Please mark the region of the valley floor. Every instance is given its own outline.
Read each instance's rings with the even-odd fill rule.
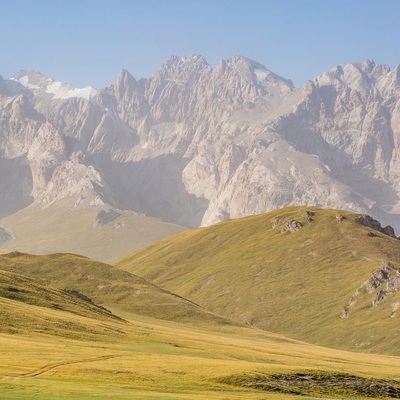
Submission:
[[[389,385],[388,398],[399,398],[397,390],[400,385],[400,358],[333,350],[292,340],[255,329],[235,327],[201,328],[125,314],[125,318],[129,321],[124,328],[126,334],[122,339],[105,341],[74,340],[42,335],[22,335],[0,334],[0,391],[2,400],[31,399],[47,400],[52,399],[134,399],[181,400],[298,399],[368,398],[376,396],[354,391],[344,386],[323,388],[316,386],[312,389],[299,390],[295,387],[268,386],[269,390],[254,389],[248,379],[275,375],[302,374],[347,377],[355,376],[374,386],[378,381]]]

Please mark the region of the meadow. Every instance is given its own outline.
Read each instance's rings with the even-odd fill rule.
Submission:
[[[25,399],[109,399],[206,400],[296,399],[301,395],[302,399],[338,399],[386,397],[363,393],[358,384],[358,389],[342,387],[346,377],[354,376],[368,388],[383,381],[395,391],[400,385],[400,359],[395,357],[339,351],[299,342],[252,328],[228,327],[201,329],[193,325],[158,320],[125,313],[124,335],[120,337],[113,336],[76,339],[34,334],[14,335],[0,334],[0,387],[1,399],[8,400]],[[275,382],[265,390],[251,387],[248,380],[276,375],[287,376],[299,374],[314,376],[322,374],[326,377],[341,377],[340,385],[306,387],[288,382],[285,387]]]

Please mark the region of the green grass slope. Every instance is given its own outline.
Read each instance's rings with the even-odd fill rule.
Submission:
[[[207,312],[184,299],[167,292],[123,270],[79,256],[68,254],[57,254],[46,256],[34,256],[15,252],[0,257],[0,396],[2,400],[94,399],[147,400],[277,400],[316,399],[388,399],[400,397],[400,357],[348,352],[315,346],[251,327],[239,326]],[[117,318],[94,303],[102,304],[124,319]],[[93,302],[81,295],[91,297]]]
[[[63,201],[43,208],[39,206],[31,206],[1,220],[0,223],[12,233],[14,239],[3,244],[0,250],[4,253],[12,251],[17,251],[35,254],[47,254],[59,252],[80,254],[100,261],[107,262],[167,237],[185,230],[187,228],[164,222],[155,218],[148,217],[130,212],[122,212],[120,217],[102,226],[94,227],[96,217],[99,213],[100,207],[72,207],[71,201]]]
[[[185,299],[161,289],[130,273],[100,262],[94,261],[86,257],[69,254],[57,254],[37,256],[14,252],[0,255],[0,271],[9,271],[15,274],[19,274],[33,278],[41,284],[68,291],[76,291],[88,297],[95,303],[104,307],[126,312],[175,321],[190,322],[198,324],[231,324],[232,322],[211,313]],[[31,296],[41,305],[43,297],[38,291]],[[63,304],[62,300],[57,301],[52,298],[50,303]]]
[[[394,263],[390,273],[390,282],[396,283],[397,269],[400,265],[400,241],[354,222],[355,213],[340,211],[344,218],[340,224],[336,218],[337,210],[323,210],[315,208],[291,207],[260,215],[220,223],[214,226],[187,231],[138,251],[117,261],[114,265],[143,277],[155,284],[189,299],[217,313],[244,323],[310,342],[338,348],[400,354],[400,315],[396,312],[400,305],[400,293],[395,289],[386,291],[388,280],[382,282],[368,291],[366,284],[380,267],[383,260]],[[304,225],[295,233],[280,232],[286,220],[297,220]],[[311,222],[307,222],[306,209],[315,213]],[[383,297],[374,308],[372,304],[382,290]],[[272,221],[280,221],[274,229]]]
[[[114,315],[104,308],[98,306],[78,293],[72,293],[42,285],[34,280],[27,277],[6,271],[0,270],[0,332],[14,334],[43,334],[83,339],[94,338],[103,340],[107,337],[120,337],[123,333],[124,322]]]
[[[83,316],[106,320],[119,319],[106,309],[95,304],[88,298],[77,292],[73,291],[69,292],[42,285],[36,282],[32,279],[25,276],[6,271],[0,270],[0,297],[33,305],[61,310],[77,314]]]

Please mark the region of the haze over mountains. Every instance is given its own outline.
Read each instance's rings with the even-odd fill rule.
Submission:
[[[291,81],[274,74],[257,62],[238,56],[222,61],[213,69],[202,56],[170,57],[152,77],[138,81],[126,70],[122,70],[113,85],[101,90],[90,88],[78,89],[67,83],[58,82],[33,71],[22,71],[9,80],[0,79],[0,217],[9,216],[32,204],[37,207],[61,205],[71,211],[88,208],[110,213],[110,209],[134,211],[187,227],[212,224],[221,220],[255,214],[288,205],[313,205],[369,213],[384,223],[400,228],[400,163],[400,67],[394,69],[368,61],[335,67],[299,89],[294,88]]]
[[[276,75],[257,62],[238,56],[221,62],[213,69],[202,56],[172,57],[152,77],[138,81],[123,69],[114,84],[104,89],[78,88],[31,71],[22,71],[9,80],[0,79],[0,252],[14,251],[0,256],[0,350],[3,355],[0,370],[1,394],[8,399],[36,398],[117,399],[270,399],[323,398],[400,398],[398,317],[400,308],[400,243],[390,225],[400,228],[399,189],[399,71],[369,61],[336,67],[296,90],[290,81]],[[80,254],[27,255],[16,250],[34,253],[69,252]],[[227,219],[233,219],[201,229],[186,229]],[[79,255],[106,261],[118,259],[112,266]],[[310,205],[356,211],[325,210]],[[180,234],[136,250],[175,233]],[[360,213],[372,214],[379,222]],[[307,207],[280,207],[299,204]]]

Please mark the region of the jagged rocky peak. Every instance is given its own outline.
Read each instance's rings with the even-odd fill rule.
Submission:
[[[21,70],[15,75],[10,79],[18,82],[29,89],[39,89],[44,88],[53,81],[52,79],[47,77],[38,71],[28,70]]]
[[[366,72],[368,73],[372,72],[376,65],[375,61],[370,59],[367,59],[365,60],[359,64],[361,68],[362,69]]]
[[[279,83],[283,83],[294,89],[292,81],[284,78],[274,73],[269,70],[263,65],[258,62],[242,56],[237,55],[225,61],[220,62],[221,67],[230,68],[236,70],[241,74],[245,76],[251,76],[256,82],[260,84],[264,84],[275,85]]]
[[[119,73],[116,80],[115,84],[110,87],[111,91],[118,100],[126,99],[132,97],[138,89],[138,82],[128,70],[122,69]]]
[[[152,79],[160,77],[166,80],[173,81],[177,83],[183,83],[187,81],[194,76],[197,76],[201,74],[206,71],[211,71],[211,68],[204,56],[198,55],[193,55],[189,56],[172,56],[161,66],[160,70],[153,75]]]
[[[83,98],[88,100],[98,91],[90,86],[82,88],[75,88],[71,83],[56,81],[53,79],[48,77],[37,71],[22,70],[10,79],[18,82],[30,90],[38,94],[47,96],[54,99],[59,99],[63,100],[71,98]]]
[[[182,56],[180,56],[174,55],[168,58],[161,68],[161,69],[166,68],[166,69],[171,68],[175,68],[173,67],[180,66],[181,68],[185,68],[193,66],[209,66],[209,64],[204,56],[195,54],[192,55]]]
[[[388,65],[380,64],[376,64],[374,60],[367,59],[360,63],[356,64],[359,68],[371,77],[375,78],[379,78],[379,77],[388,73],[392,70],[390,68]]]
[[[122,69],[119,73],[116,80],[115,84],[115,88],[120,91],[121,90],[131,90],[132,88],[136,88],[138,83],[131,73],[127,70],[126,69]]]
[[[15,74],[12,79],[19,80],[25,77],[34,81],[35,80],[48,79],[47,77],[40,72],[39,71],[31,70],[21,70]]]
[[[235,56],[219,62],[213,72],[210,81],[217,93],[225,100],[235,103],[240,104],[240,99],[247,101],[253,101],[257,98],[268,98],[272,95],[276,95],[280,98],[286,98],[294,89],[292,82],[273,73],[260,63],[241,56]]]
[[[336,87],[344,86],[360,92],[364,92],[374,85],[375,85],[378,80],[391,72],[390,66],[377,64],[372,60],[365,60],[362,62],[338,65],[317,77],[315,82],[320,86],[332,85]]]
[[[13,97],[21,94],[25,94],[29,93],[29,90],[23,85],[20,82],[12,80],[5,80],[0,74],[0,95],[6,96],[9,97]]]
[[[316,81],[320,87],[325,86],[333,86],[338,89],[343,86],[345,86],[358,91],[363,91],[370,86],[370,81],[368,75],[366,74],[359,68],[354,64],[347,64],[334,67],[329,71],[319,76]]]

